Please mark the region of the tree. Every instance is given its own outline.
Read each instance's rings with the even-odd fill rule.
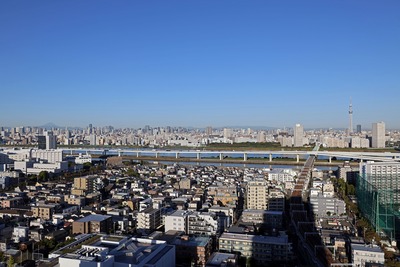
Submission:
[[[41,171],[38,176],[38,180],[41,181],[48,181],[49,177],[49,173],[46,171]]]
[[[135,170],[131,168],[130,168],[126,171],[126,175],[132,177],[139,177],[139,173]]]
[[[13,267],[15,263],[15,260],[13,256],[9,256],[7,263],[7,266],[9,267]]]
[[[93,165],[89,162],[85,162],[83,165],[83,169],[86,171],[89,171],[92,166]]]
[[[347,188],[347,195],[355,195],[355,189],[354,185],[350,184],[348,184],[346,190]]]

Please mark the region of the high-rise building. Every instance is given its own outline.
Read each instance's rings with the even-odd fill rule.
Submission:
[[[223,134],[225,139],[228,139],[232,137],[232,129],[228,128],[224,128],[224,130]]]
[[[211,126],[208,126],[206,129],[206,135],[210,136],[211,135],[212,135],[213,130]]]
[[[97,145],[97,136],[95,134],[91,134],[90,137],[90,145],[93,146]]]
[[[385,123],[383,122],[372,123],[372,147],[375,148],[385,148]]]
[[[356,129],[357,133],[361,133],[362,131],[361,125],[359,123],[356,127]]]
[[[266,142],[266,135],[264,131],[260,131],[259,133],[258,131],[257,138],[257,142]]]
[[[38,149],[46,149],[46,137],[42,135],[38,135],[40,136],[37,136],[38,144]]]
[[[46,148],[47,150],[52,149],[56,149],[57,147],[57,137],[53,135],[53,133],[52,131],[48,131],[45,136],[46,140]]]
[[[268,186],[266,182],[261,180],[259,181],[252,181],[248,182],[247,187],[247,209],[252,209],[267,210],[268,208]]]
[[[400,217],[398,211],[400,204],[400,162],[360,162],[360,175],[357,176],[356,187],[356,192],[360,210],[364,216],[369,220],[378,233],[384,232],[387,237],[392,241],[396,239],[400,236],[400,231],[398,224]]]
[[[294,128],[294,147],[301,147],[303,146],[304,130],[302,125],[300,124],[296,124]]]

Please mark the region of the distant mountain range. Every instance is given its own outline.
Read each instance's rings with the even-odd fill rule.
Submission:
[[[51,122],[50,122],[43,125],[37,127],[48,129],[57,128],[64,128],[60,126],[58,126],[55,124]]]

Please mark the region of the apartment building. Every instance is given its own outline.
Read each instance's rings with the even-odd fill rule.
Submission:
[[[266,265],[272,262],[277,263],[282,263],[291,261],[293,257],[292,244],[288,242],[288,238],[286,235],[280,236],[263,236],[243,234],[223,233],[219,239],[219,247],[220,251],[232,253],[239,253],[241,257],[252,258],[260,265]]]
[[[252,209],[267,210],[268,208],[268,185],[266,181],[262,180],[257,180],[253,181],[249,181],[247,185],[247,195],[246,199],[247,209]]]
[[[378,246],[371,245],[357,244],[351,244],[351,248],[352,262],[356,267],[373,266],[372,263],[382,264],[382,267],[385,262],[384,253],[380,247]]]
[[[97,233],[109,233],[112,228],[112,216],[102,215],[92,214],[73,222],[72,227],[72,233],[75,234],[82,233],[80,234]]]
[[[162,209],[155,209],[151,207],[148,208],[138,213],[137,218],[137,229],[140,230],[153,230],[157,229],[162,225],[161,210]]]
[[[32,207],[31,206],[31,210],[33,213],[33,217],[40,218],[45,220],[49,220],[52,219],[53,214],[55,213],[56,205],[46,204],[40,204],[40,205]]]

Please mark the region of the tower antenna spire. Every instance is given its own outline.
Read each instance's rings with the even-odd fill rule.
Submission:
[[[353,120],[352,116],[353,116],[352,102],[352,98],[350,96],[349,112],[348,110],[349,116],[349,125],[348,132],[349,134],[353,133],[353,123],[352,119]]]

